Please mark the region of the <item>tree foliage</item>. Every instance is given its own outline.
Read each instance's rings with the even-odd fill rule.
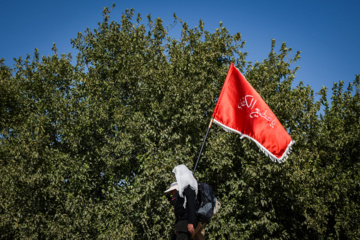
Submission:
[[[140,14],[135,18],[134,10],[125,10],[119,22],[110,21],[110,11],[105,7],[103,14],[104,19],[97,29],[88,29],[70,41],[79,53],[73,65],[71,55],[59,55],[54,44],[52,56],[40,58],[38,50],[26,59],[17,58],[13,69],[0,62],[0,181],[0,239],[168,239],[173,230],[174,217],[169,201],[163,192],[174,179],[171,173],[173,166],[184,163],[191,169],[194,164],[230,63],[234,63],[268,104],[296,142],[288,161],[283,164],[272,163],[250,140],[240,140],[238,135],[227,133],[214,125],[211,130],[196,173],[197,179],[212,184],[223,207],[206,228],[207,239],[355,239],[360,237],[360,183],[359,166],[360,105],[359,74],[346,90],[342,81],[333,85],[331,103],[327,99],[327,88],[320,90],[320,101],[315,101],[315,92],[302,83],[292,88],[298,67],[292,66],[300,57],[300,52],[294,53],[284,42],[278,50],[274,39],[271,43],[271,49],[267,58],[260,62],[246,62],[247,53],[242,51],[245,43],[238,32],[233,35],[221,24],[213,33],[204,29],[204,24],[200,19],[198,27],[191,28],[174,14],[174,23],[182,27],[180,38],[172,38],[160,18],[153,20],[149,14],[144,24]]]

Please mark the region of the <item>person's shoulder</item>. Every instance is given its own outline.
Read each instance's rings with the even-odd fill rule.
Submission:
[[[189,185],[185,187],[184,192],[195,192],[195,190]]]

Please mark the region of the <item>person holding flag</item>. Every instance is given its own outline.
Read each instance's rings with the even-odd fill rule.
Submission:
[[[194,177],[191,171],[183,164],[182,164],[175,167],[172,171],[176,179],[176,183],[173,183],[170,188],[164,192],[170,192],[175,195],[172,201],[174,204],[174,209],[176,220],[175,226],[176,230],[176,240],[183,240],[192,239],[192,235],[194,235],[197,222],[196,221],[196,211],[198,207],[197,201],[198,185],[197,181]]]

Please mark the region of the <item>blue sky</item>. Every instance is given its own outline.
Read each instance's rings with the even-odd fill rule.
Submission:
[[[294,86],[301,81],[310,86],[317,92],[323,85],[331,89],[334,82],[342,80],[348,83],[355,79],[355,74],[360,74],[360,0],[354,0],[314,0],[310,1],[290,0],[218,1],[209,0],[205,1],[188,0],[176,1],[159,1],[139,0],[135,1],[103,0],[32,0],[0,0],[0,58],[4,58],[6,65],[13,66],[13,58],[25,57],[28,52],[31,56],[37,47],[41,55],[52,55],[51,44],[56,43],[59,53],[74,52],[69,40],[76,37],[78,32],[83,32],[88,26],[91,30],[97,27],[97,23],[102,21],[102,11],[105,6],[111,7],[113,2],[117,5],[112,14],[112,20],[118,20],[126,8],[134,8],[135,12],[141,14],[146,24],[146,14],[151,14],[153,19],[159,17],[164,20],[164,25],[170,25],[173,20],[173,13],[188,23],[190,27],[198,26],[199,18],[204,21],[206,30],[213,32],[219,25],[220,20],[232,35],[239,31],[246,42],[244,50],[249,53],[248,61],[262,61],[269,53],[272,39],[277,40],[277,50],[283,41],[296,52],[301,51],[301,59],[296,65],[300,66]],[[176,29],[169,35],[176,34]]]

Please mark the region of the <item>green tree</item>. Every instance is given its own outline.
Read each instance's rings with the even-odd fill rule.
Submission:
[[[110,21],[110,9],[104,8],[103,21],[95,30],[88,29],[70,41],[79,52],[73,65],[71,55],[58,55],[55,44],[53,55],[40,58],[38,50],[24,60],[16,59],[14,70],[0,62],[0,169],[1,178],[0,207],[0,239],[168,239],[173,230],[174,216],[169,202],[163,192],[174,179],[171,173],[173,167],[184,162],[191,169],[194,164],[229,66],[232,61],[243,73],[272,109],[296,142],[289,159],[283,164],[272,163],[250,140],[240,140],[238,135],[227,133],[213,125],[196,173],[198,180],[210,183],[214,188],[223,207],[206,228],[207,239],[355,239],[359,237],[359,113],[359,75],[345,92],[341,83],[334,85],[331,107],[327,100],[327,89],[320,90],[321,101],[314,101],[314,90],[302,83],[292,88],[298,67],[292,66],[300,57],[300,52],[294,53],[284,42],[277,51],[274,39],[268,57],[260,62],[247,62],[240,33],[232,34],[221,24],[213,33],[205,30],[203,21],[199,20],[199,26],[191,28],[174,14],[174,24],[182,26],[181,35],[178,39],[170,37],[169,30],[174,26],[164,27],[161,18],[153,20],[149,14],[145,25],[139,13],[136,18],[133,10],[127,10],[122,14],[120,22]],[[321,104],[325,108],[323,115],[319,115]]]

